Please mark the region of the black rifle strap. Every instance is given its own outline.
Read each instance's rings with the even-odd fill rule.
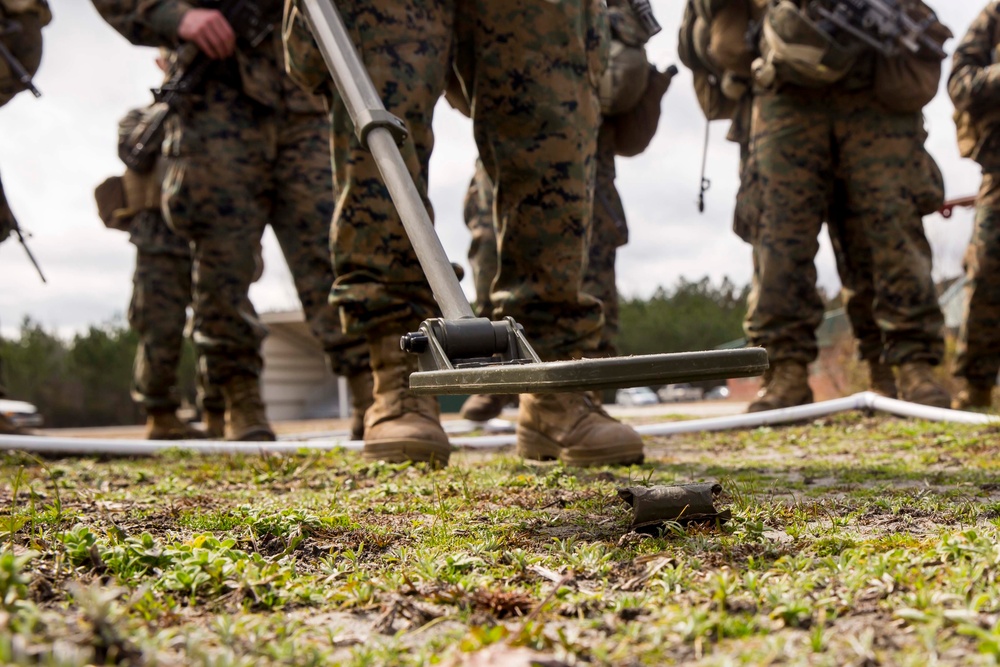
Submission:
[[[711,122],[706,119],[701,172],[700,187],[698,199],[698,207],[699,213],[703,213],[705,209],[705,193],[711,188],[711,181],[706,178],[708,149],[709,149],[710,129]]]

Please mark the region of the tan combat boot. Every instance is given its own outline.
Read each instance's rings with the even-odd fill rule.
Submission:
[[[370,368],[363,371],[347,377],[347,381],[350,389],[352,399],[351,440],[363,440],[364,433],[366,412],[373,402],[373,376]]]
[[[869,390],[883,396],[896,399],[898,395],[895,375],[891,366],[883,363],[879,360],[867,360],[869,379]]]
[[[504,407],[512,402],[512,397],[507,395],[491,395],[477,394],[469,397],[463,404],[460,411],[460,416],[465,419],[477,422],[485,422],[495,418],[501,414]]]
[[[567,465],[577,466],[624,465],[643,462],[644,458],[642,438],[634,429],[613,419],[585,393],[562,393],[558,394],[521,394],[517,428],[517,454],[523,458],[541,460],[558,459]]]
[[[276,441],[274,433],[267,420],[265,408],[261,396],[258,378],[250,375],[239,375],[232,378],[223,385],[222,390],[227,406],[226,419],[228,426],[226,439],[232,441]]]
[[[184,422],[179,418],[174,410],[154,410],[148,412],[146,426],[146,439],[151,440],[175,440],[202,439],[206,438],[206,433]]]
[[[954,398],[951,405],[952,409],[959,410],[988,409],[992,407],[992,395],[993,385],[986,383],[972,382],[965,380],[961,389]]]
[[[417,357],[400,349],[400,334],[391,334],[370,339],[371,364],[374,377],[374,400],[365,417],[363,457],[367,460],[381,460],[389,462],[420,461],[428,462],[434,467],[443,467],[447,465],[452,447],[440,423],[439,405],[435,396],[418,396],[408,390],[409,375],[417,369]]]
[[[926,362],[909,362],[899,365],[898,370],[898,383],[900,391],[900,398],[905,401],[940,408],[951,408],[951,398],[948,392],[942,387],[934,376],[932,366]]]
[[[798,406],[813,402],[813,394],[808,382],[808,370],[806,364],[796,361],[778,361],[771,364],[770,378],[764,387],[757,400],[751,403],[747,410],[748,413],[760,412]]]
[[[211,411],[205,411],[203,418],[205,426],[206,437],[212,439],[221,439],[225,437],[225,412]]]

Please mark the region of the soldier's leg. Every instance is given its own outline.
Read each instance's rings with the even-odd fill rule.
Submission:
[[[490,295],[493,281],[497,272],[497,236],[494,220],[493,197],[493,186],[481,160],[476,161],[476,172],[470,184],[464,203],[464,217],[471,236],[468,257],[472,271],[476,295],[476,310],[480,316],[491,317],[493,307]]]
[[[473,129],[482,159],[495,186],[499,266],[492,293],[495,317],[512,316],[525,327],[527,336],[543,359],[562,359],[592,354],[598,343],[603,322],[600,302],[582,291],[592,215],[597,131],[601,120],[595,88],[605,62],[606,22],[599,3],[576,0],[543,4],[528,0],[469,0],[461,4],[456,61],[467,90],[473,91]],[[642,461],[642,440],[632,429],[609,418],[588,394],[522,395],[518,421],[518,453],[528,458],[558,458],[572,466]]]
[[[191,300],[191,257],[171,253],[146,251],[140,246],[137,251],[132,300],[129,309],[129,323],[139,336],[134,365],[132,399],[142,404],[147,414],[147,438],[152,439],[178,439],[204,437],[203,433],[181,422],[176,413],[180,400],[177,389],[178,367],[180,362],[187,318],[186,309]],[[139,215],[154,215],[159,217],[157,213],[150,212]]]
[[[593,225],[582,291],[601,300],[604,324],[595,356],[608,357],[618,355],[617,340],[619,329],[619,306],[615,267],[617,248],[626,244],[628,240],[628,231],[623,205],[615,184],[616,175],[613,130],[606,124],[602,124],[598,140]]]
[[[190,95],[178,110],[176,123],[165,145],[168,168],[164,186],[164,204],[169,223],[179,233],[193,241],[194,321],[193,340],[203,362],[208,382],[221,386],[226,399],[231,439],[273,439],[260,396],[259,380],[262,364],[259,347],[266,333],[247,294],[256,274],[255,251],[270,211],[269,171],[264,152],[267,138],[262,130],[267,120],[262,109],[240,92],[223,84],[209,81],[203,95]]]
[[[523,325],[535,349],[545,359],[569,358],[595,349],[602,324],[600,302],[581,291],[592,211],[597,129],[601,121],[594,83],[602,71],[603,57],[587,39],[597,39],[605,17],[592,15],[592,3],[581,0],[541,4],[525,0],[503,3],[493,0],[464,1],[456,61],[468,88],[475,96],[473,107],[474,132],[479,152],[495,187],[499,257],[499,267],[492,294],[496,318],[510,315]]]
[[[821,97],[807,94],[765,94],[754,99],[752,149],[760,182],[762,208],[758,240],[755,244],[757,280],[750,297],[744,326],[749,342],[767,348],[772,369],[762,397],[750,405],[751,412],[803,404],[812,401],[812,393],[808,385],[807,366],[818,354],[815,331],[822,319],[823,305],[816,288],[815,256],[818,250],[818,236],[826,210],[828,183],[831,177],[832,159],[826,110]]]
[[[476,294],[475,311],[482,317],[492,317],[493,306],[490,295],[494,278],[497,272],[497,236],[494,221],[493,184],[481,160],[477,159],[476,170],[467,192],[464,204],[464,218],[471,237],[468,255],[473,277]],[[515,400],[516,396],[473,394],[463,404],[459,414],[465,419],[482,422],[498,417],[506,406]]]
[[[335,280],[332,296],[349,334],[362,334],[369,340],[376,398],[366,417],[364,457],[372,459],[403,460],[428,460],[437,465],[446,463],[451,449],[440,423],[437,399],[417,396],[408,391],[408,375],[416,369],[416,358],[399,350],[399,337],[439,311],[371,154],[361,147],[342,102],[334,99],[331,112],[335,192],[339,193],[331,238]],[[452,0],[348,0],[337,6],[388,111],[405,120],[409,135],[399,149],[430,212],[431,208],[426,193],[429,160],[433,141],[431,121],[434,106],[444,90],[449,68],[454,9]]]
[[[839,179],[834,182],[827,224],[829,234],[842,287],[841,294],[845,311],[854,336],[858,342],[858,357],[868,368],[870,390],[883,395],[895,398],[897,394],[894,375],[891,366],[884,364],[881,358],[883,348],[881,331],[874,317],[874,281],[871,249],[864,231],[846,219],[846,193],[843,183]]]
[[[334,202],[329,143],[329,123],[324,114],[306,113],[286,113],[282,117],[277,135],[278,142],[274,167],[274,205],[271,224],[290,270],[309,326],[325,352],[331,373],[345,376],[350,384],[354,409],[353,438],[362,438],[364,412],[372,403],[370,369],[366,343],[363,336],[343,334],[338,309],[329,299],[334,277],[328,246],[329,231],[334,209]]]
[[[846,220],[864,231],[871,249],[875,292],[874,315],[882,331],[885,361],[899,368],[899,389],[903,399],[947,408],[951,400],[942,387],[933,380],[930,368],[940,363],[943,353],[943,320],[931,274],[931,252],[917,208],[910,171],[914,152],[920,150],[921,119],[919,114],[889,114],[870,104],[870,93],[843,94],[835,105],[839,113],[835,125],[835,136],[839,148],[840,174],[846,186]]]
[[[966,257],[966,279],[964,315],[958,338],[954,375],[964,381],[965,386],[956,399],[956,407],[962,409],[969,407],[989,407],[1000,366],[1000,252],[1000,174],[985,172],[976,209],[976,224]]]

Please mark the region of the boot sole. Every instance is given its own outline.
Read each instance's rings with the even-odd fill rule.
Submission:
[[[276,436],[269,428],[261,427],[247,430],[237,435],[225,439],[229,441],[238,442],[244,441],[247,442],[271,442],[276,441]]]
[[[432,467],[441,468],[447,466],[451,451],[450,443],[411,439],[403,440],[397,439],[385,440],[364,441],[362,453],[363,458],[368,461],[385,461],[390,463],[413,462],[428,462]]]
[[[811,391],[807,398],[799,402],[786,405],[776,406],[760,405],[753,403],[748,407],[746,412],[747,414],[754,413],[764,412],[808,405],[814,403],[814,398]]]
[[[539,432],[518,424],[516,452],[521,458],[536,460],[559,460],[568,466],[585,467],[608,465],[622,465],[639,464],[645,460],[642,443],[626,443],[581,451],[560,447],[556,442]]]

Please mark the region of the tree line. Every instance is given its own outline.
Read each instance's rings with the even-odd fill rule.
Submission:
[[[144,413],[133,401],[130,394],[133,363],[138,340],[136,334],[120,319],[94,326],[67,339],[47,330],[40,324],[27,318],[22,323],[17,338],[0,339],[0,359],[2,363],[2,378],[9,398],[31,402],[38,407],[48,427],[80,427],[137,424],[144,420]],[[180,371],[180,384],[183,394],[193,401],[195,393],[195,372],[193,348],[188,344],[185,348]]]
[[[79,427],[136,424],[145,419],[141,409],[132,399],[130,392],[137,337],[124,320],[120,318],[87,329],[67,339],[47,330],[40,324],[29,319],[23,320],[17,337],[0,340],[1,375],[9,398],[31,402],[38,407],[48,427]],[[748,288],[736,286],[726,278],[718,284],[705,278],[694,282],[681,279],[671,288],[659,288],[650,298],[624,297],[620,300],[620,347],[622,354],[645,354],[709,349],[741,337]],[[195,356],[191,343],[186,343],[179,375],[180,394],[193,404],[195,395]]]

